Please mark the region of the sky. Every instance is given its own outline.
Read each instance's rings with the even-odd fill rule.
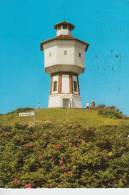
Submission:
[[[97,105],[102,104],[109,106],[113,105],[119,108],[124,114],[129,115],[129,0],[110,0],[106,1],[102,0],[49,0],[45,1],[41,0],[0,0],[0,113],[6,113],[21,107],[32,107],[37,108],[40,103],[41,107],[46,108],[48,104],[48,100],[50,84],[50,79],[48,74],[44,72],[44,61],[43,54],[40,49],[40,44],[42,41],[56,36],[55,28],[54,30],[53,25],[64,20],[75,24],[75,29],[73,32],[73,36],[89,43],[90,45],[86,54],[85,62],[86,68],[85,73],[81,74],[79,78],[81,94],[83,106],[85,106],[85,103],[95,101]]]

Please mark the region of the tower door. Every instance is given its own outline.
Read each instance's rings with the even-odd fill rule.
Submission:
[[[66,98],[64,98],[63,101],[63,108],[69,108],[70,106],[70,99]]]

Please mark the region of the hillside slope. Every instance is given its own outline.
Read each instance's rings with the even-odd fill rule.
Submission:
[[[93,109],[86,110],[86,109],[41,109],[35,110],[36,114],[36,126],[32,126],[32,117],[18,117],[18,111],[5,115],[0,115],[0,187],[22,188],[27,187],[35,187],[33,188],[42,187],[91,187],[129,187],[129,138],[128,139],[129,131],[129,119],[122,116],[122,114],[116,110],[112,109],[93,110]]]
[[[121,115],[120,116],[122,117],[117,117],[116,113],[119,113],[119,111],[113,112],[114,108],[112,109],[105,108],[105,109],[96,110],[92,109],[38,109],[33,111],[35,111],[36,119],[36,124],[43,124],[49,122],[54,124],[77,123],[81,125],[82,126],[86,127],[106,125],[115,125],[123,123],[125,124],[129,124],[129,120]],[[4,115],[0,115],[0,125],[6,125],[12,126],[16,124],[16,123],[27,124],[31,124],[33,120],[32,121],[32,117],[19,117],[19,109],[11,113]],[[106,110],[106,114],[101,113],[99,114],[100,111],[104,111],[102,110]],[[111,113],[108,117],[107,113],[108,115],[107,111],[110,111]],[[118,118],[121,120],[114,120]],[[22,109],[20,109],[20,112],[22,112]],[[24,110],[23,108],[23,112],[25,112]]]

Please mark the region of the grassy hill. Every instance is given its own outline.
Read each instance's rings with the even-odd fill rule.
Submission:
[[[33,126],[31,117],[19,117],[18,114],[23,109],[4,115],[0,115],[0,187],[22,188],[27,187],[35,187],[33,188],[42,187],[92,187],[129,187],[129,137],[128,139],[129,131],[129,119],[125,117],[115,108],[101,108],[97,109],[41,109],[35,110],[36,116],[36,125]]]
[[[106,125],[115,125],[123,123],[129,124],[129,120],[127,120],[127,117],[122,117],[122,115],[120,115],[120,117],[115,116],[113,110],[115,109],[106,108],[104,109],[39,109],[35,110],[36,120],[36,124],[43,124],[48,122],[49,123],[59,124],[72,123],[77,123],[85,127],[92,127]],[[32,117],[19,117],[19,110],[17,110],[13,112],[5,115],[0,115],[0,125],[14,125],[17,123],[27,124],[31,124],[32,122]],[[101,111],[104,111],[102,110],[106,110],[106,114],[103,112],[101,115]],[[21,109],[20,112],[25,112],[24,109]],[[120,119],[122,120],[115,120],[116,118]],[[110,111],[109,114],[108,116],[108,111]],[[116,110],[115,115],[117,112]],[[112,112],[113,114],[113,115],[111,114]]]

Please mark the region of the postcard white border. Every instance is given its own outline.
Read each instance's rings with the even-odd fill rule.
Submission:
[[[81,189],[77,188],[73,189],[46,189],[42,188],[44,189],[0,189],[0,195],[69,195],[67,194],[72,195],[110,195],[108,194],[113,195],[117,195],[115,194],[119,195],[123,194],[125,195],[129,195],[129,189],[123,188],[125,189]]]

